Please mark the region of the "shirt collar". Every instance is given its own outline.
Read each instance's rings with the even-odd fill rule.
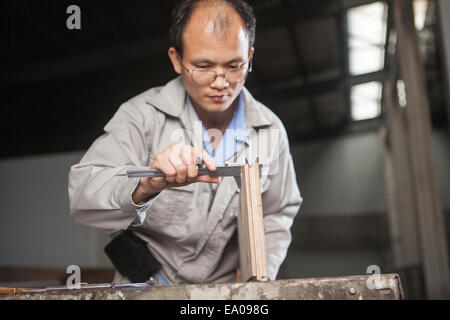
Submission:
[[[236,141],[240,141],[249,144],[249,141],[247,133],[245,113],[243,94],[241,92],[239,96],[238,106],[236,110],[232,120],[229,127],[233,129],[234,129]]]
[[[244,102],[243,93],[241,92],[238,97],[238,105],[235,111],[232,119],[225,132],[224,138],[231,129],[235,140],[243,142],[249,145],[249,141],[247,133]],[[206,131],[207,131],[205,127],[202,122],[203,133],[204,131],[203,139],[204,143],[210,143],[209,137]],[[198,115],[192,104],[191,98],[187,92],[186,95],[189,104],[193,109],[198,121],[199,119]]]

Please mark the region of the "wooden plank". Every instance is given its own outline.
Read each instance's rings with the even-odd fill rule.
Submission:
[[[265,243],[264,238],[264,229],[262,203],[260,189],[259,168],[258,164],[249,165],[245,164],[242,169],[241,178],[240,203],[240,211],[238,217],[238,231],[240,262],[240,269],[241,281],[257,280],[260,281],[267,280]]]
[[[396,300],[404,298],[402,287],[398,274],[382,274],[378,276],[366,275],[345,277],[319,278],[280,280],[265,282],[228,283],[193,285],[160,286],[143,288],[114,288],[51,290],[44,293],[19,293],[7,295],[0,295],[0,300],[127,300],[252,300],[328,300],[332,299],[347,300]],[[368,283],[375,284],[369,287]]]
[[[447,244],[444,227],[443,212],[438,187],[433,157],[431,130],[430,108],[427,96],[423,66],[421,61],[411,1],[401,0],[394,0],[393,5],[395,28],[397,32],[397,47],[399,60],[400,72],[405,84],[407,101],[406,111],[407,135],[411,163],[415,205],[417,209],[417,216],[420,248],[426,288],[428,298],[435,299],[449,298],[450,281],[448,267],[448,259]]]

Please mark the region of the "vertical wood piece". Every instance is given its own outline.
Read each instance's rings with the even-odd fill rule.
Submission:
[[[240,264],[241,280],[245,282],[251,279],[260,281],[267,279],[265,242],[264,235],[264,229],[262,203],[260,189],[259,168],[258,164],[249,165],[245,164],[242,169],[241,176],[240,205],[240,211],[238,217],[238,234],[239,242]]]
[[[387,116],[386,145],[384,146],[385,166],[385,174],[387,191],[389,223],[391,243],[393,255],[393,265],[398,270],[420,266],[421,262],[417,221],[417,210],[415,204],[415,200],[414,187],[412,179],[411,161],[409,156],[410,152],[408,144],[407,129],[405,121],[405,109],[400,107],[394,100],[394,92],[393,88],[395,81],[391,79],[386,79],[383,89],[384,91],[384,106]]]
[[[431,129],[430,110],[425,84],[425,79],[423,67],[420,56],[412,6],[411,1],[401,0],[394,0],[393,6],[395,26],[397,33],[398,52],[400,72],[405,84],[407,97],[406,118],[408,133],[408,143],[410,151],[415,203],[417,210],[417,217],[420,249],[427,293],[428,298],[435,299],[448,298],[450,283],[449,275],[447,245],[443,219],[443,212],[438,189],[435,166],[433,160]]]

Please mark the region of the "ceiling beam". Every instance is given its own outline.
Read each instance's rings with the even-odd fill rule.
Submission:
[[[310,84],[308,77],[308,74],[304,60],[304,58],[299,45],[298,40],[296,29],[294,24],[288,21],[287,28],[288,34],[293,50],[299,75],[302,77],[303,82],[305,86],[309,86]],[[320,123],[318,113],[318,108],[314,100],[314,98],[308,91],[305,95],[305,98],[308,104],[312,120],[316,129],[320,129]],[[283,0],[283,8],[289,11],[290,7],[289,3],[285,0]]]
[[[318,83],[317,83],[281,89],[268,92],[259,95],[257,98],[273,102],[277,104],[296,99],[304,98],[308,95],[314,96],[336,91],[343,92],[347,85],[343,82],[341,78],[336,78]],[[351,86],[373,81],[377,81],[384,82],[385,71],[378,71],[367,74],[359,75],[350,75],[348,78],[348,86]]]
[[[364,5],[380,1],[378,0],[349,0],[344,3],[340,4],[340,1],[332,0],[310,0],[306,1],[301,1],[297,3],[293,3],[287,8],[282,5],[269,9],[256,10],[255,14],[258,22],[257,25],[258,30],[269,29],[290,23],[295,23],[301,21],[305,21],[316,20],[326,18],[333,18],[338,14],[353,7]]]

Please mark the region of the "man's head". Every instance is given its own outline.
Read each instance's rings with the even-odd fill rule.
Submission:
[[[186,0],[180,2],[173,12],[173,21],[169,32],[171,44],[169,51],[169,56],[176,72],[181,74],[185,88],[191,97],[196,107],[209,112],[226,111],[242,90],[254,50],[255,27],[256,21],[252,9],[244,0]],[[226,79],[223,75],[226,71]],[[216,78],[214,72],[218,74]]]

